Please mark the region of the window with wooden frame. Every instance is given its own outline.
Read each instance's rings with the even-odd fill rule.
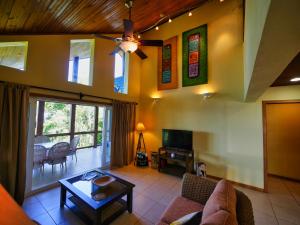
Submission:
[[[93,73],[94,51],[94,39],[79,39],[77,40],[71,40],[70,43],[70,55],[69,60],[68,77],[68,81],[71,82],[91,86],[93,81]]]
[[[41,100],[37,102],[36,125],[35,135],[38,136],[42,135],[49,137],[51,142],[59,142],[64,141],[69,142],[76,136],[80,136],[80,141],[78,147],[79,148],[98,147],[96,146],[102,145],[102,132],[104,117],[104,107],[69,103],[62,102],[44,101]]]

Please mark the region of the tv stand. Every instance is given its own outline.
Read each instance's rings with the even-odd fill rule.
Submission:
[[[193,172],[194,160],[194,151],[192,150],[181,149],[175,148],[160,148],[158,152],[158,171],[160,172],[164,172],[173,175],[177,176],[182,177],[184,173],[189,172]]]

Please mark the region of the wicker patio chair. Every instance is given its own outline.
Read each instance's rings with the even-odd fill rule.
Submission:
[[[50,165],[52,165],[52,175],[53,173],[53,166],[57,164],[60,164],[63,169],[64,165],[64,163],[66,168],[67,168],[66,159],[66,155],[67,157],[69,150],[70,152],[70,147],[69,143],[65,142],[61,142],[56,144],[49,150],[48,156],[46,162]]]
[[[40,145],[34,145],[34,151],[33,164],[33,168],[40,168],[41,171],[44,172],[44,165],[46,158],[47,150],[44,146]]]
[[[77,147],[79,143],[80,139],[80,137],[78,136],[76,136],[71,140],[70,145],[70,149],[68,153],[68,156],[72,156],[72,160],[73,159],[73,155],[75,155],[76,161],[77,163],[77,156],[76,151],[77,153]]]

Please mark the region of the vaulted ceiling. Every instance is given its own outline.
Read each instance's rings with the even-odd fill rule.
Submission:
[[[128,18],[128,10],[124,4],[124,0],[0,0],[0,34],[82,34],[105,33],[121,33],[123,30],[123,23],[121,19]],[[208,0],[133,0],[132,19],[134,22],[134,30],[140,32],[155,24],[161,18],[160,14],[173,17],[177,16],[193,8],[199,6]]]

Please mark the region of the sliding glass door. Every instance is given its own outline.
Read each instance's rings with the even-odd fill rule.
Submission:
[[[28,137],[28,167],[27,172],[31,171],[32,176],[27,180],[28,186],[27,191],[37,189],[58,181],[59,179],[81,173],[91,169],[108,167],[110,162],[111,128],[112,115],[110,106],[103,106],[54,100],[46,99],[37,99],[31,98],[30,103],[29,134]],[[54,155],[58,143],[64,142],[69,146],[69,151],[66,149],[65,159],[59,159],[55,161],[64,161],[64,163],[53,163],[48,160]]]

